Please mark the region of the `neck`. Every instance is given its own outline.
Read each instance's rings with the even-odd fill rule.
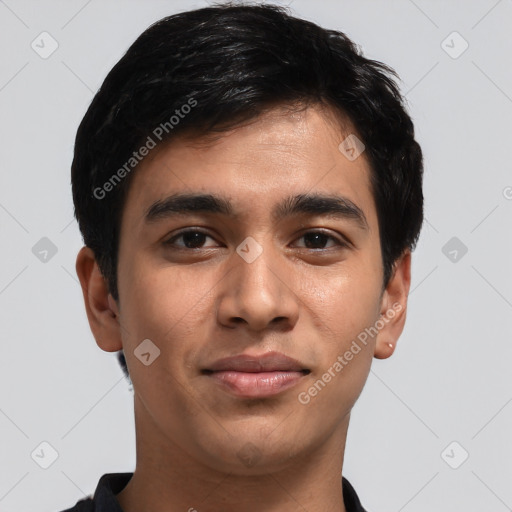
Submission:
[[[129,483],[116,497],[124,512],[139,512],[143,510],[158,510],[162,512],[216,512],[220,510],[227,512],[295,512],[302,509],[311,512],[347,512],[343,502],[341,476],[349,416],[345,417],[343,426],[320,446],[316,446],[279,464],[271,463],[252,468],[243,467],[239,469],[215,467],[193,457],[163,434],[148,418],[136,414],[137,466]]]

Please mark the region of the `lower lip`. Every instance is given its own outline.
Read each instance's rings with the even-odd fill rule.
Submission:
[[[255,398],[272,396],[280,393],[287,389],[296,385],[305,374],[299,371],[254,372],[226,371],[216,371],[207,375],[214,379],[230,392],[238,396],[243,397]]]

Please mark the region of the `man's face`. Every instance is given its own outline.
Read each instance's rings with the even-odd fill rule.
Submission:
[[[373,326],[382,312],[382,265],[377,215],[370,188],[368,163],[363,154],[351,162],[337,147],[344,138],[336,124],[316,107],[291,115],[274,110],[250,124],[222,135],[214,144],[200,146],[179,138],[152,153],[139,165],[129,189],[122,220],[118,266],[120,334],[134,388],[138,441],[173,450],[216,469],[252,473],[279,467],[294,456],[313,454],[329,446],[340,446],[345,437],[350,411],[366,382],[376,342],[371,336],[340,372],[332,369],[366,327]],[[275,218],[279,207],[294,205],[294,196],[339,196],[359,207],[366,222],[353,215],[328,215],[310,207]],[[231,214],[200,210],[174,213],[160,205],[148,219],[148,212],[155,202],[180,194],[213,196],[231,205]],[[143,359],[152,360],[147,366],[134,353],[143,340],[149,339]],[[218,363],[220,359],[248,355],[246,361]],[[275,353],[295,359],[296,365],[286,364]],[[161,351],[154,361],[153,344]],[[273,352],[263,363],[256,359]],[[309,391],[320,378],[316,393]],[[331,378],[323,377],[331,367]]]

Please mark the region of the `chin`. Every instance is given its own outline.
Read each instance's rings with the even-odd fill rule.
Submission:
[[[268,440],[256,435],[252,436],[240,436],[236,439],[231,439],[226,443],[215,444],[211,443],[202,448],[206,451],[201,458],[209,461],[208,465],[219,471],[242,475],[262,475],[282,470],[289,465],[294,456],[298,456],[297,447],[301,443],[293,443],[279,439]]]

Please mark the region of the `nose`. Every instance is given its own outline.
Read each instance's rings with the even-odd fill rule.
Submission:
[[[245,324],[250,331],[259,331],[269,328],[291,329],[297,323],[299,311],[299,299],[294,289],[290,262],[276,254],[276,250],[268,243],[264,247],[261,243],[262,252],[256,259],[250,262],[245,260],[237,252],[233,256],[232,267],[223,280],[218,311],[218,320],[222,325],[234,328],[240,324]]]

